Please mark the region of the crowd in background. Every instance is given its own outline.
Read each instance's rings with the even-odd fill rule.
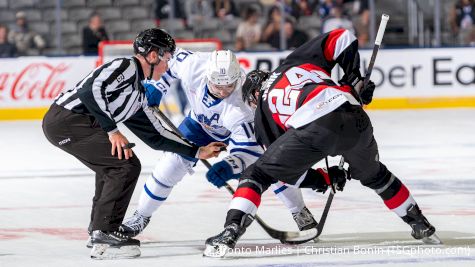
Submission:
[[[237,22],[237,28],[234,33],[234,50],[238,51],[247,50],[265,50],[282,49],[280,42],[280,28],[283,22],[287,49],[295,48],[316,35],[337,28],[347,28],[361,37],[362,45],[366,45],[368,39],[369,13],[367,0],[292,0],[276,1],[262,0],[249,4],[240,10],[237,9],[237,4],[232,0],[206,0],[186,1],[174,0],[172,4],[174,8],[174,17],[180,19],[184,26],[193,30],[196,35],[203,37],[209,37],[200,32],[200,28],[214,19],[218,20],[219,25],[225,26]],[[160,25],[161,21],[169,19],[170,4],[168,0],[157,0],[156,11],[157,25]],[[307,28],[305,23],[300,23],[303,17],[311,17],[318,21],[318,26]],[[283,6],[284,14],[281,14],[280,2]],[[358,27],[354,27],[352,16],[355,22]]]
[[[166,29],[172,27],[191,33],[187,38],[207,38],[214,37],[222,40],[225,48],[232,49],[236,51],[266,51],[282,49],[281,32],[285,34],[285,49],[292,49],[300,45],[316,35],[338,28],[345,28],[355,33],[358,38],[360,46],[367,47],[369,43],[369,24],[370,16],[368,0],[269,0],[251,1],[229,0],[173,0],[170,6],[170,0],[155,0],[154,7],[155,24]],[[47,45],[53,46],[52,42],[30,29],[27,15],[22,11],[17,11],[15,18],[15,22],[10,25],[0,23],[0,57],[7,57],[41,55]],[[457,36],[459,45],[475,45],[475,5],[474,0],[457,0],[450,10],[448,20],[452,33]],[[104,25],[100,12],[91,12],[87,25],[77,34],[81,36],[81,46],[83,55],[97,55],[99,41],[113,39],[107,31],[107,21]],[[188,39],[179,35],[178,38]]]

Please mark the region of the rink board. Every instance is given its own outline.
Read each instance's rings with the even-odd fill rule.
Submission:
[[[375,109],[447,108],[452,107],[475,107],[475,57],[472,48],[436,48],[432,49],[383,49],[379,52],[371,78],[377,86],[374,96],[374,101],[368,108]],[[15,59],[0,59],[0,120],[37,119],[42,118],[47,108],[61,91],[71,88],[83,77],[87,75],[95,66],[97,57],[80,57],[22,57]],[[254,53],[246,52],[237,53],[238,60],[246,72],[256,68],[267,70],[273,70],[291,51],[280,52],[258,52]],[[371,50],[361,50],[361,70],[363,74],[371,56]],[[170,96],[167,102],[172,111],[178,111],[175,98]],[[336,68],[331,75],[337,81],[343,74]]]

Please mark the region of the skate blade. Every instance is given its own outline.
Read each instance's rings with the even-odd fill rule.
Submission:
[[[90,236],[87,241],[86,246],[88,248],[92,248],[93,247],[92,242],[92,240]]]
[[[429,244],[436,245],[443,244],[443,243],[439,237],[435,233],[433,234],[432,235],[428,237],[424,237],[422,240],[425,244]]]
[[[92,259],[99,260],[104,260],[123,259],[127,259],[139,257],[141,254],[139,246],[132,246],[112,247],[107,244],[94,244],[90,255]]]
[[[228,246],[220,244],[216,245],[209,245],[207,244],[203,254],[204,257],[219,258],[223,258],[227,253],[230,248]]]

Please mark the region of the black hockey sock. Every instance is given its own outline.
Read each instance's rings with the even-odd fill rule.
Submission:
[[[239,186],[234,194],[233,199],[231,202],[229,211],[228,211],[225,224],[225,227],[230,224],[233,223],[240,225],[245,215],[249,215],[253,217],[257,211],[261,201],[261,185],[253,181],[249,181],[241,180]]]
[[[378,188],[373,188],[378,195],[382,198],[386,206],[391,210],[401,217],[405,216],[407,214],[407,210],[410,205],[416,205],[416,203],[412,197],[407,187],[382,164],[381,163],[382,167],[379,173],[378,172],[379,179],[376,179],[374,184],[378,184]]]

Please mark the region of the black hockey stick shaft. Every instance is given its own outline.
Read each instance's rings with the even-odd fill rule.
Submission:
[[[321,235],[327,217],[333,200],[335,193],[334,186],[333,186],[328,198],[320,219],[320,220],[316,228],[317,230],[317,237]],[[340,160],[339,167],[341,169],[343,168],[344,162],[344,157],[342,156]],[[326,156],[325,161],[326,164],[328,170],[329,168],[328,159]]]
[[[256,213],[255,218],[258,223],[264,230],[268,234],[273,238],[284,241],[289,232],[277,230],[267,225]],[[155,114],[168,125],[173,132],[183,138],[183,140],[189,144],[192,144],[186,139],[185,139],[179,130],[157,106],[152,108]],[[234,195],[235,191],[228,183],[225,183],[224,186],[231,195]],[[199,160],[209,169],[211,168],[211,164],[207,160],[201,159]]]
[[[378,52],[383,38],[387,23],[389,19],[389,15],[385,14],[383,14],[381,18],[381,20],[377,34],[375,40],[375,42],[372,53],[368,68],[366,72],[365,77],[364,84],[359,93],[361,95],[364,90],[366,87],[370,79],[375,62],[376,58]]]

